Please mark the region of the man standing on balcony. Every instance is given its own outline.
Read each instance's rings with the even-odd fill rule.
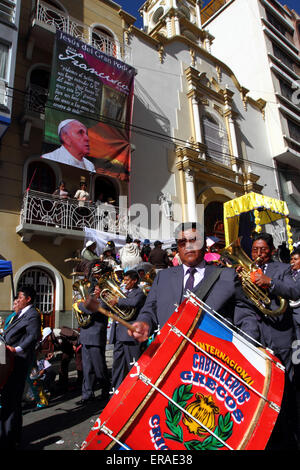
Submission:
[[[90,149],[88,131],[86,127],[80,121],[73,119],[68,119],[61,122],[58,127],[58,135],[62,146],[52,152],[42,155],[42,158],[73,166],[91,172],[95,172],[95,168],[94,164],[84,157],[89,154]]]

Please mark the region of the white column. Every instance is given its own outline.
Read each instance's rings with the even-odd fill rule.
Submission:
[[[180,34],[180,25],[179,20],[177,15],[176,14],[174,18],[175,24],[175,34],[179,36]]]
[[[187,197],[187,209],[188,221],[193,222],[197,220],[196,207],[195,187],[194,184],[194,172],[190,169],[186,169],[185,172],[186,189]]]
[[[197,24],[198,28],[202,29],[201,28],[201,21],[200,6],[198,0],[196,3],[196,10]]]
[[[230,133],[232,146],[233,156],[236,158],[238,158],[238,149],[236,135],[234,120],[233,120],[232,116],[229,116],[228,120],[229,124]]]
[[[172,37],[172,25],[170,17],[167,17],[166,20],[167,32],[167,36],[168,38]]]
[[[194,96],[192,99],[192,105],[194,124],[195,130],[195,134],[196,142],[203,143],[203,140],[201,128],[201,123],[200,118],[199,107],[197,99]]]

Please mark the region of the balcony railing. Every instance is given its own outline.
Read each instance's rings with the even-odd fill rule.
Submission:
[[[113,56],[125,62],[130,61],[131,55],[131,48],[112,38],[93,29],[85,24],[50,5],[40,0],[37,0],[36,8],[32,20],[32,27],[37,22],[46,26],[55,32],[56,29],[64,32],[100,50],[108,55]]]
[[[126,235],[128,231],[128,218],[125,210],[123,215],[115,206],[104,204],[100,204],[84,202],[73,199],[61,199],[52,195],[31,190],[25,192],[23,203],[20,215],[20,223],[23,227],[26,224],[55,228],[58,232],[62,229],[72,231],[82,231],[85,227],[113,233]]]
[[[25,113],[37,113],[44,116],[45,110],[45,105],[47,100],[48,94],[48,89],[35,85],[31,84],[26,90],[25,109]]]
[[[13,23],[15,22],[16,6],[16,1],[14,0],[0,0],[0,19],[6,21],[4,22]]]

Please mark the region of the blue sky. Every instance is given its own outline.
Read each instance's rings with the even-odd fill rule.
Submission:
[[[116,3],[122,6],[123,9],[137,18],[137,21],[135,22],[135,26],[141,28],[142,26],[142,19],[138,11],[139,8],[144,4],[146,0],[115,0]],[[283,5],[287,5],[290,9],[294,9],[300,13],[300,11],[299,0],[283,0],[279,2],[283,4]],[[204,4],[208,3],[209,0],[204,0]]]

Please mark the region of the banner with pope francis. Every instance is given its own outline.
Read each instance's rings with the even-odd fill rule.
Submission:
[[[50,88],[45,113],[45,126],[44,145],[42,158],[73,166],[87,171],[111,176],[127,182],[130,172],[130,129],[132,113],[134,79],[135,69],[114,57],[114,51],[109,55],[61,31],[57,31],[54,49]]]

